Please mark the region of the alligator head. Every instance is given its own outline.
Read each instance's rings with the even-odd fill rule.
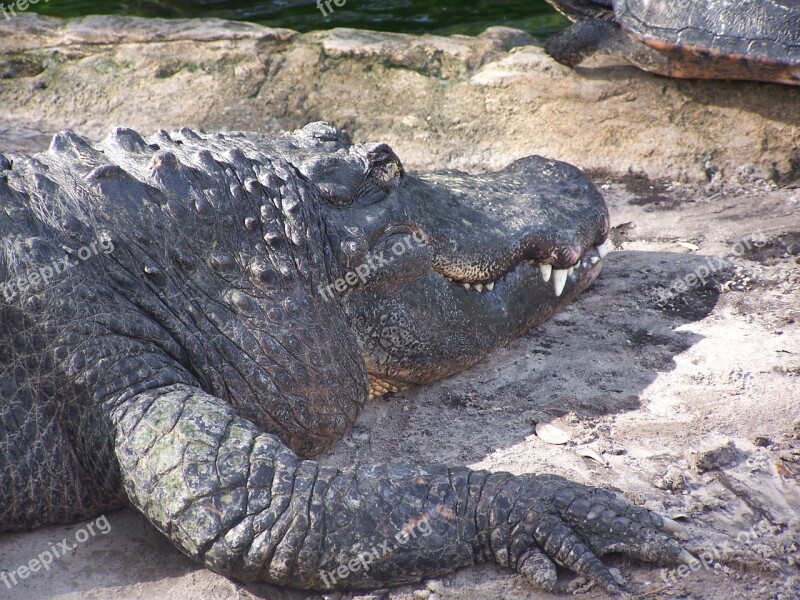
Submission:
[[[331,236],[338,239],[340,273],[318,291],[327,297],[340,296],[354,330],[370,376],[371,396],[434,380],[470,367],[499,345],[546,319],[584,290],[598,277],[606,251],[609,217],[603,197],[582,172],[568,164],[535,156],[523,158],[496,173],[473,175],[454,171],[409,175],[387,145],[345,145],[337,152],[306,160],[305,172],[325,196],[325,219]]]

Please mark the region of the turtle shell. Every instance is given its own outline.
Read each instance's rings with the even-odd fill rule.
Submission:
[[[624,30],[647,45],[679,59],[682,54],[716,59],[723,66],[726,59],[741,66],[788,67],[796,78],[800,78],[800,0],[614,0],[614,8],[617,21]]]

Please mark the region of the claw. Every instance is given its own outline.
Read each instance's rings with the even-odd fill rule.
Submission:
[[[666,532],[672,534],[678,533],[682,533],[685,529],[684,525],[674,520],[667,517],[661,516],[662,522],[661,529]]]
[[[609,582],[605,582],[607,583],[602,584],[603,589],[608,593],[615,596],[619,596],[623,594],[623,592],[617,584]],[[626,593],[624,597],[628,596]]]
[[[643,508],[634,506],[610,491],[588,487],[553,476],[511,478],[513,497],[504,504],[514,507],[514,518],[506,517],[501,513],[499,518],[502,523],[522,523],[511,536],[510,545],[499,538],[497,546],[508,549],[517,559],[509,562],[511,566],[545,589],[551,589],[555,582],[555,565],[569,569],[587,578],[611,594],[632,598],[623,590],[624,586],[598,558],[614,552],[651,563],[697,565],[697,559],[670,535],[685,531],[685,525],[667,517],[663,517]],[[546,509],[539,513],[538,502],[544,502]],[[525,505],[537,507],[535,511],[526,512]],[[498,562],[504,565],[505,555],[499,554]]]

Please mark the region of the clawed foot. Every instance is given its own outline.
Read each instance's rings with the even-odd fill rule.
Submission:
[[[680,531],[683,527],[674,521],[628,503],[609,491],[585,486],[557,476],[525,475],[509,479],[502,487],[492,503],[489,519],[491,549],[498,562],[514,569],[542,588],[553,591],[556,584],[556,565],[567,568],[595,582],[612,594],[622,593],[615,579],[598,557],[615,552],[651,563],[664,564],[688,563],[694,557],[668,535]]]

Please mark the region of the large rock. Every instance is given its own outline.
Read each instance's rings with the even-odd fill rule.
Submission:
[[[306,34],[218,20],[151,20],[115,17],[91,17],[67,21],[26,14],[0,24],[0,150],[30,150],[42,148],[51,133],[68,128],[95,139],[102,138],[114,124],[146,131],[183,126],[217,129],[285,130],[322,118],[350,130],[357,140],[387,140],[411,168],[449,167],[476,170],[499,167],[525,154],[540,153],[575,163],[582,167],[617,174],[633,172],[659,178],[694,180],[738,173],[783,180],[796,177],[800,168],[799,134],[800,89],[770,84],[677,81],[646,74],[607,58],[573,72],[553,62],[524,32],[494,27],[478,37],[414,36],[340,29]]]

